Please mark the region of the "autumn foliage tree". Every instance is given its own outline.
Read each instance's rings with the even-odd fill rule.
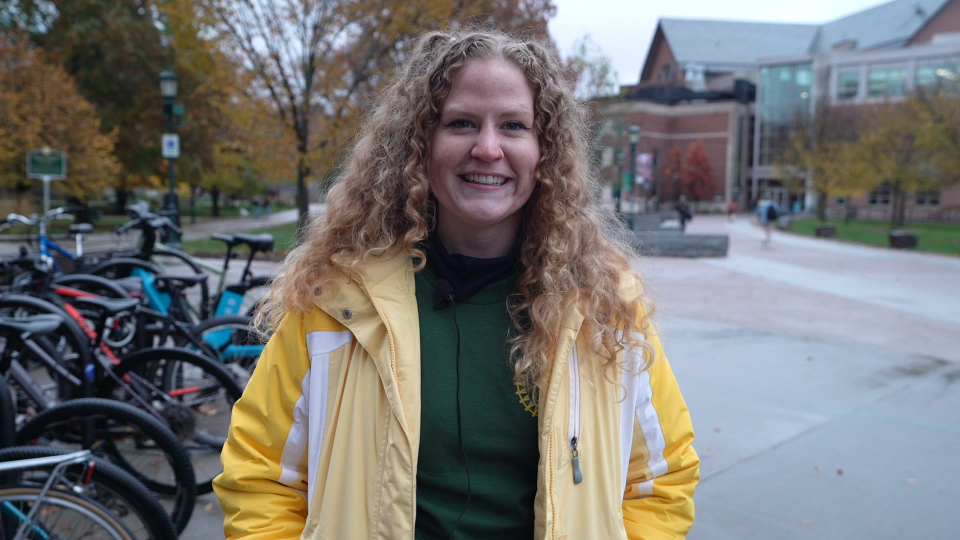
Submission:
[[[224,40],[226,53],[254,77],[254,88],[270,105],[275,115],[291,136],[295,157],[298,209],[303,223],[308,214],[307,180],[315,176],[326,177],[333,168],[342,145],[351,136],[363,110],[376,96],[403,57],[404,45],[421,32],[441,25],[445,21],[476,15],[509,29],[527,28],[541,35],[547,35],[546,21],[556,12],[551,0],[440,0],[428,2],[413,0],[200,0],[195,5],[209,23],[208,31]]]
[[[714,172],[709,160],[709,156],[702,141],[696,140],[688,148],[687,153],[681,169],[681,182],[683,190],[695,201],[699,201],[711,198],[717,191],[717,187]]]
[[[115,133],[102,133],[99,119],[93,106],[80,95],[72,79],[61,66],[44,62],[42,52],[31,48],[27,40],[8,36],[0,41],[0,185],[16,190],[18,210],[21,204],[20,197],[31,187],[26,175],[26,152],[46,146],[68,153],[68,168],[66,180],[54,183],[53,188],[64,197],[74,197],[83,201],[102,196],[103,190],[120,174],[120,166],[114,155]]]
[[[682,150],[678,147],[674,147],[668,152],[662,168],[663,181],[661,185],[661,200],[665,200],[669,199],[674,200],[678,199],[679,195],[679,181],[683,166],[682,162],[683,158]]]

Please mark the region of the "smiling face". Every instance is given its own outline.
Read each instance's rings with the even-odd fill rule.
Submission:
[[[428,174],[430,187],[438,202],[438,230],[445,247],[453,252],[482,257],[493,257],[506,254],[516,238],[522,219],[521,210],[530,197],[536,183],[535,173],[540,154],[537,136],[534,130],[534,94],[522,70],[511,62],[501,59],[469,60],[453,76],[449,93],[441,106],[439,122],[430,140]]]

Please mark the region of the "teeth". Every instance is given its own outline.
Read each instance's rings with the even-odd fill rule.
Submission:
[[[463,176],[468,182],[489,185],[493,185],[497,186],[502,185],[508,180],[506,178],[497,176],[485,175],[470,174]]]

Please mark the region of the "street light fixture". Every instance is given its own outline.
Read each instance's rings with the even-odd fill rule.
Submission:
[[[636,205],[639,198],[639,192],[636,181],[636,156],[637,144],[640,138],[641,128],[636,125],[631,125],[629,129],[630,155],[630,169],[631,189],[633,196],[633,204],[632,204],[634,212],[638,212],[639,210]]]
[[[165,208],[168,215],[176,225],[180,227],[179,211],[176,193],[175,168],[174,163],[179,154],[179,139],[174,133],[175,102],[178,92],[178,76],[170,70],[164,70],[160,75],[159,79],[161,94],[163,101],[163,109],[167,119],[167,131],[162,139],[163,155],[168,158],[169,192],[165,198]],[[175,233],[171,233],[171,238],[167,239],[168,243],[175,246],[179,245],[179,239]]]

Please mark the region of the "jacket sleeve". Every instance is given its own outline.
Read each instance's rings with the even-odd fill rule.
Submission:
[[[214,479],[213,486],[224,512],[224,532],[227,540],[243,538],[257,540],[296,539],[300,537],[307,517],[307,480],[305,456],[283,454],[294,423],[295,408],[302,395],[302,381],[309,369],[309,360],[301,321],[288,315],[268,342],[242,396],[233,407],[229,434],[221,455],[224,471]]]
[[[647,338],[655,348],[656,359],[648,370],[635,377],[636,400],[632,446],[622,507],[625,529],[630,540],[684,539],[692,524],[694,517],[693,491],[699,479],[699,459],[693,447],[694,434],[688,410],[656,334],[652,331]]]

